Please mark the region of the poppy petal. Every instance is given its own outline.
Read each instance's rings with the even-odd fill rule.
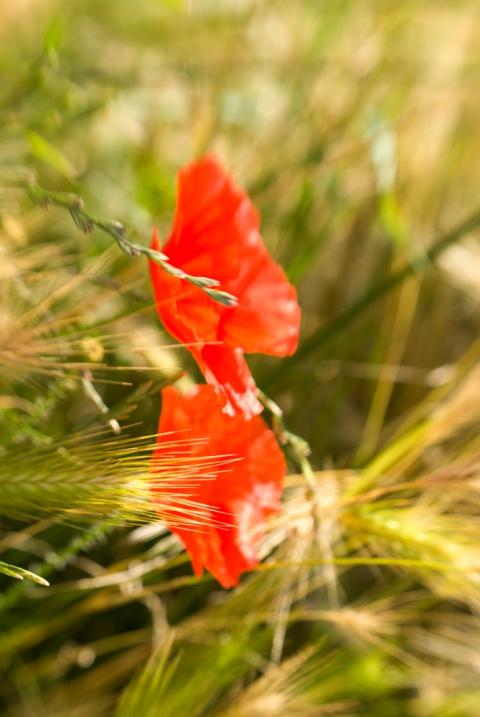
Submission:
[[[267,517],[280,510],[280,500],[286,468],[285,460],[273,433],[259,416],[247,421],[242,414],[231,418],[222,412],[222,406],[212,386],[198,386],[186,395],[181,395],[173,386],[162,390],[162,411],[159,424],[159,433],[182,430],[182,438],[193,439],[187,445],[183,444],[178,450],[184,457],[186,449],[190,456],[198,458],[218,455],[229,456],[237,459],[219,468],[206,478],[199,474],[198,480],[189,482],[189,499],[206,506],[210,519],[194,530],[175,523],[175,514],[173,510],[171,528],[182,541],[191,558],[195,574],[200,575],[204,567],[210,571],[225,588],[238,583],[240,574],[258,564],[257,547]],[[163,452],[172,456],[172,448],[160,435],[154,457]]]
[[[183,280],[169,274],[153,261],[149,261],[150,276],[154,292],[156,309],[166,329],[179,341],[186,344],[198,342],[217,341],[218,327],[220,317],[220,305],[212,300],[204,291]],[[154,250],[161,251],[161,246],[155,228],[150,246]]]
[[[236,296],[239,305],[230,308],[217,303],[204,292],[186,281],[169,275],[159,266],[150,261],[150,271],[158,313],[167,330],[190,349],[206,378],[224,398],[226,411],[231,414],[242,412],[248,417],[258,414],[262,408],[256,397],[255,385],[242,353],[261,353],[278,356],[292,355],[298,345],[300,313],[295,290],[280,267],[269,256],[259,232],[259,217],[247,194],[237,186],[213,157],[207,157],[180,170],[178,181],[178,196],[174,224],[169,240],[162,249],[173,265],[192,275],[203,276],[218,280],[222,289]],[[158,238],[154,231],[151,247],[160,250]]]
[[[230,178],[212,157],[207,156],[202,160],[192,163],[180,171],[178,178],[178,195],[173,230],[163,250],[170,258],[175,265],[180,266],[189,274],[209,276],[218,280],[223,284],[237,274],[241,267],[241,249],[246,237],[259,232],[259,218],[247,195],[233,184]]]
[[[242,413],[247,419],[262,412],[263,408],[257,397],[256,385],[240,348],[232,348],[227,344],[221,345],[206,345],[200,352],[200,364],[203,369],[206,381],[215,388],[218,393],[223,396],[225,402],[224,411],[230,415]]]
[[[299,338],[300,312],[295,288],[289,283],[281,267],[272,261],[263,245],[246,251],[241,271],[234,281],[228,283],[228,291],[239,298],[238,306],[223,315],[219,328],[219,335],[227,344],[240,346],[245,352],[284,356],[293,354],[297,347]]]

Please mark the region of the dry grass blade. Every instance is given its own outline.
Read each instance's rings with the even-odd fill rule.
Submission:
[[[327,655],[320,645],[317,651],[314,647],[305,649],[283,661],[280,665],[273,664],[267,667],[264,673],[250,684],[246,689],[230,696],[229,705],[215,714],[221,717],[321,717],[329,715],[347,717],[352,717],[358,713],[353,702],[337,698],[342,692],[342,685],[336,673],[338,668],[338,654]]]

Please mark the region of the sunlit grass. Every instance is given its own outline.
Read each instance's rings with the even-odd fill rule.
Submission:
[[[8,717],[128,717],[159,714],[165,717],[312,717],[317,714],[379,717],[477,717],[479,701],[480,514],[479,367],[478,197],[480,28],[476,3],[376,2],[153,0],[65,3],[54,0],[3,0],[0,4],[0,494],[2,564],[21,566],[51,583],[50,587],[3,576],[0,604],[2,682],[0,712]],[[296,284],[303,309],[302,343],[296,356],[284,362],[248,358],[258,383],[282,409],[286,428],[309,441],[313,473],[308,482],[292,463],[280,515],[271,520],[260,547],[262,562],[235,590],[222,591],[208,574],[196,580],[181,545],[165,526],[172,517],[168,486],[203,478],[229,458],[212,456],[203,466],[167,461],[155,475],[150,461],[158,424],[159,388],[176,380],[185,386],[199,378],[184,349],[171,350],[154,316],[144,257],[128,258],[100,232],[82,233],[63,210],[33,205],[24,186],[32,170],[45,189],[81,195],[94,215],[123,222],[146,247],[155,223],[164,239],[172,223],[177,168],[203,151],[217,152],[260,209],[264,240]],[[181,508],[193,530],[205,516],[186,497]]]

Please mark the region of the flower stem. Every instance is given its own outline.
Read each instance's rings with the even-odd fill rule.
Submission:
[[[73,193],[48,191],[41,187],[33,181],[29,181],[23,185],[33,203],[42,206],[47,207],[52,205],[67,210],[78,228],[85,233],[91,233],[95,227],[112,237],[123,252],[130,256],[144,255],[161,266],[170,275],[183,280],[199,288],[209,295],[214,301],[230,307],[237,304],[236,297],[220,289],[218,280],[204,277],[189,275],[181,269],[170,264],[167,256],[163,253],[132,241],[128,236],[125,226],[120,221],[99,218],[86,211],[83,200],[80,196]]]
[[[286,448],[297,465],[311,491],[315,492],[317,488],[313,469],[309,460],[311,450],[307,441],[301,437],[289,431],[286,427],[282,410],[276,403],[259,389],[258,396],[260,401],[270,414],[272,422],[272,428],[281,446]]]

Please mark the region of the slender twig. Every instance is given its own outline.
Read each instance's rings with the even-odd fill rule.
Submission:
[[[84,233],[90,233],[96,228],[111,236],[123,252],[130,256],[144,255],[161,266],[170,275],[186,281],[202,290],[217,302],[227,306],[234,306],[238,303],[236,297],[218,288],[221,284],[218,280],[210,278],[190,275],[181,269],[171,265],[167,256],[163,253],[132,241],[128,236],[125,226],[120,222],[114,220],[98,218],[86,211],[83,200],[80,196],[72,193],[48,191],[32,181],[25,183],[24,187],[32,201],[36,204],[47,207],[51,205],[65,209],[69,212],[77,227]]]
[[[286,427],[282,410],[275,402],[259,390],[258,395],[260,401],[264,407],[270,414],[272,424],[272,428],[281,446],[287,449],[300,471],[304,477],[307,484],[312,491],[316,491],[317,487],[312,467],[309,460],[311,450],[307,441],[299,436],[289,431]]]

